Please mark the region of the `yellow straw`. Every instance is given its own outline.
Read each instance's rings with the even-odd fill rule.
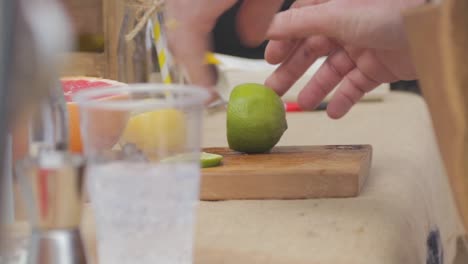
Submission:
[[[165,37],[162,33],[161,13],[156,11],[156,19],[154,25],[154,34],[155,44],[158,56],[158,60],[162,79],[164,83],[168,84],[172,83],[172,78],[170,72],[170,67],[172,60],[167,52],[167,46],[166,48],[167,43]]]

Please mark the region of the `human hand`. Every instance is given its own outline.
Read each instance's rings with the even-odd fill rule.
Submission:
[[[298,102],[303,109],[312,109],[319,105],[326,96],[339,84],[338,88],[328,105],[327,112],[331,118],[342,118],[362,96],[382,83],[415,79],[416,75],[410,56],[401,16],[401,10],[423,3],[423,0],[297,0],[291,9],[277,14],[273,20],[267,34],[267,38],[271,39],[265,54],[266,60],[273,64],[281,64],[277,70],[265,81],[266,85],[273,88],[279,95],[283,95],[305,72],[319,57],[328,56],[325,62],[301,91],[298,98]]]
[[[182,66],[188,75],[191,83],[207,87],[213,87],[216,81],[215,74],[206,62],[206,55],[211,45],[210,34],[219,16],[237,2],[237,0],[167,0],[166,9],[166,17],[168,25],[168,37],[170,49],[178,64]],[[239,35],[245,44],[249,46],[255,46],[261,44],[265,38],[265,34],[274,15],[280,10],[283,0],[245,0],[240,8],[237,20],[237,27]]]

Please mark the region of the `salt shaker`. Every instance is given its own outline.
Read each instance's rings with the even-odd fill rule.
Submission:
[[[29,243],[28,264],[87,264],[84,248],[79,230],[81,218],[83,183],[83,171],[84,163],[81,157],[72,155],[66,152],[49,149],[41,149],[36,156],[27,158],[21,161],[17,165],[16,173],[26,204],[31,226],[31,237]]]

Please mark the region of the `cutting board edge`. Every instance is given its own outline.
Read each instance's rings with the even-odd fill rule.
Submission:
[[[273,196],[223,196],[223,198],[219,198],[218,196],[202,196],[198,199],[202,202],[235,201],[244,201],[255,200],[259,201],[288,200],[297,200],[320,199],[339,199],[354,198],[359,195],[353,194],[347,195],[329,195],[325,196],[315,195],[308,195],[300,196],[302,195],[286,196],[281,196],[277,195]]]
[[[346,172],[330,170],[327,171],[325,180],[316,178],[306,179],[305,171],[297,170],[293,176],[289,176],[284,172],[269,174],[268,177],[274,177],[276,181],[284,184],[288,180],[295,182],[301,182],[307,184],[321,184],[326,191],[322,191],[321,187],[309,189],[302,186],[298,186],[293,183],[291,188],[297,188],[297,193],[292,192],[282,186],[278,187],[272,186],[265,188],[262,180],[250,180],[250,177],[244,178],[248,173],[249,169],[231,170],[231,175],[222,175],[222,168],[219,175],[218,173],[220,167],[214,168],[209,168],[202,170],[202,183],[200,189],[200,200],[205,201],[244,200],[282,200],[303,199],[326,198],[350,198],[359,196],[360,193],[368,177],[369,177],[373,151],[372,145],[368,144],[355,144],[351,145],[322,145],[300,146],[281,146],[276,148],[289,148],[294,150],[294,148],[315,150],[322,151],[335,151],[352,150],[356,150],[359,163],[350,170]],[[224,154],[228,157],[231,155],[248,155],[233,151],[226,147],[210,147],[203,150],[217,153]],[[332,186],[339,181],[348,181],[347,183],[334,189],[328,186]],[[232,175],[238,174],[242,175],[233,179],[229,179]],[[259,173],[256,177],[267,177]],[[265,154],[254,154],[257,155],[267,155]],[[321,169],[317,169],[318,174]],[[258,193],[254,192],[258,189]]]
[[[200,194],[201,200],[240,200],[245,199],[249,200],[254,199],[296,199],[319,198],[348,197],[356,197],[359,193],[359,188],[358,184],[353,184],[356,177],[360,177],[358,173],[332,173],[325,176],[325,180],[323,180],[323,175],[311,175],[307,173],[290,175],[278,173],[267,175],[260,175],[256,177],[240,172],[239,176],[235,177],[227,176],[221,176],[214,174],[204,175],[200,187]],[[268,185],[264,184],[265,180],[259,179],[259,177],[267,178],[271,182],[275,182],[279,185]],[[336,182],[348,183],[341,186],[336,185]]]
[[[360,172],[359,173],[360,175],[358,183],[359,184],[358,189],[358,193],[362,193],[361,192],[365,185],[370,175],[371,170],[372,166],[373,156],[373,148],[370,144],[369,147],[369,152],[364,156],[364,160],[361,164]]]

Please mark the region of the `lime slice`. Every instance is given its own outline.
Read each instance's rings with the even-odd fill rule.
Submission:
[[[215,154],[203,152],[201,154],[201,164],[202,168],[205,168],[218,166],[220,165],[223,158],[223,156],[216,154]]]
[[[168,157],[161,160],[162,163],[177,162],[190,162],[194,161],[194,159],[193,154],[187,153],[189,154],[180,154]]]
[[[220,165],[223,158],[223,156],[217,154],[202,152],[200,156],[200,159],[201,167],[204,168],[219,166]],[[180,154],[179,155],[171,156],[160,161],[164,163],[171,162],[176,162],[193,161],[193,154]]]

